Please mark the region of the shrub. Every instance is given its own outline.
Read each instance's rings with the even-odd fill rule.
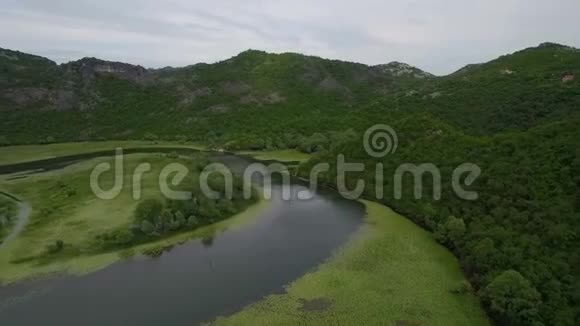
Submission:
[[[151,141],[155,141],[159,140],[159,137],[157,135],[150,132],[149,132],[144,135],[144,140]]]
[[[61,240],[56,240],[55,242],[47,245],[46,248],[47,252],[50,254],[55,254],[61,251],[64,247],[64,242]]]
[[[453,288],[449,291],[454,294],[461,295],[469,293],[473,290],[471,285],[467,280],[463,280]]]
[[[175,215],[175,221],[178,225],[179,223],[179,227],[185,227],[187,224],[187,222],[182,212],[181,211],[177,211]]]
[[[189,216],[187,220],[187,224],[186,224],[188,228],[194,228],[199,225],[199,223],[198,219],[194,216]]]
[[[154,232],[155,231],[155,227],[151,222],[147,220],[143,220],[141,223],[140,227],[140,231],[143,233],[148,235]]]
[[[534,287],[519,272],[512,270],[508,270],[496,277],[482,292],[483,297],[489,304],[492,311],[501,320],[505,320],[504,324],[523,325],[531,324],[531,321],[536,320],[540,303],[540,295]]]
[[[170,152],[172,153],[168,153],[166,156],[166,157],[171,159],[175,159],[179,158],[179,154],[176,152]]]
[[[7,146],[11,145],[10,141],[4,136],[0,136],[0,146]]]
[[[143,201],[139,203],[135,210],[134,215],[135,221],[139,223],[145,220],[150,222],[154,222],[156,218],[160,215],[163,209],[163,204],[159,200],[153,199],[149,199]]]

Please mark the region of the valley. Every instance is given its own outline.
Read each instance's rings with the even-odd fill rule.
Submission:
[[[0,249],[0,315],[15,324],[33,322],[25,311],[43,311],[52,323],[101,324],[129,321],[152,325],[212,322],[219,325],[276,324],[509,325],[576,325],[580,317],[579,282],[580,110],[580,50],[555,43],[542,43],[481,64],[469,65],[447,76],[436,76],[400,62],[369,65],[291,53],[270,53],[251,49],[224,61],[175,68],[149,69],[130,64],[90,58],[59,64],[39,56],[0,48],[0,189],[31,207],[25,224],[17,225],[18,205],[1,196],[2,238],[18,230]],[[255,162],[286,164],[289,172],[274,180],[273,199],[266,200],[261,184],[253,185],[254,197],[242,198],[240,173],[235,173],[233,199],[207,199],[197,185],[204,166],[218,162],[238,172]],[[112,163],[116,147],[124,147],[127,173],[148,162],[152,169],[142,177],[142,198],[134,199],[132,172],[124,174],[122,192],[112,200],[99,200],[90,187],[90,175],[96,164]],[[161,170],[174,162],[190,168],[191,174],[174,188],[191,191],[194,199],[183,202],[162,199],[158,183]],[[371,155],[365,133],[376,125],[389,125],[395,137],[372,142],[390,150],[384,155]],[[395,193],[399,166],[435,166],[437,173],[401,178],[401,193]],[[291,180],[292,194],[311,191],[313,200],[282,200],[284,176]],[[341,197],[339,179],[351,190],[363,181],[367,186],[357,201]],[[329,167],[318,175],[323,187],[314,193],[304,181],[319,166]],[[481,173],[472,180],[453,173],[462,164],[476,165]],[[370,168],[342,173],[338,158]],[[84,292],[92,293],[86,309],[70,312]],[[478,196],[469,201],[457,195],[456,183]],[[104,173],[103,188],[113,188],[113,173]],[[219,177],[212,184],[225,196]],[[100,318],[87,321],[87,311]],[[110,291],[123,294],[112,300]],[[377,165],[384,178],[377,180]]]
[[[455,259],[426,233],[410,222],[380,205],[364,201],[367,217],[363,223],[364,207],[340,198],[331,191],[323,191],[310,201],[290,203],[282,201],[277,187],[273,200],[257,202],[234,217],[189,231],[155,239],[143,244],[126,244],[101,251],[104,247],[89,239],[100,239],[99,235],[130,226],[136,202],[131,199],[130,187],[125,187],[119,197],[109,202],[88,196],[87,168],[111,160],[106,157],[86,158],[82,161],[73,161],[38,172],[15,173],[2,176],[2,189],[19,196],[32,205],[33,211],[25,232],[0,251],[0,278],[4,295],[0,295],[0,308],[5,320],[23,322],[22,309],[36,309],[40,305],[51,308],[46,320],[62,324],[60,309],[73,304],[58,298],[64,294],[72,300],[78,291],[89,290],[93,293],[92,304],[101,317],[89,321],[81,315],[66,313],[68,322],[97,323],[119,321],[120,312],[104,291],[100,297],[96,287],[106,291],[111,287],[104,282],[112,277],[124,279],[125,289],[121,289],[134,305],[123,304],[123,315],[147,324],[156,324],[155,316],[140,312],[141,282],[150,282],[157,275],[168,275],[175,264],[181,264],[180,273],[160,284],[165,290],[147,288],[151,291],[165,291],[174,287],[170,283],[185,284],[184,276],[199,275],[187,282],[189,288],[195,288],[197,294],[187,294],[189,299],[199,303],[192,316],[190,304],[165,306],[158,302],[156,306],[167,311],[174,311],[176,323],[184,322],[178,312],[186,308],[190,313],[189,322],[209,321],[225,313],[241,312],[231,317],[234,324],[239,317],[246,322],[283,321],[286,314],[299,314],[284,323],[292,323],[321,317],[316,310],[303,310],[297,303],[313,299],[311,292],[323,293],[333,310],[376,295],[376,284],[384,284],[387,292],[410,297],[386,312],[381,302],[368,301],[361,314],[382,310],[385,320],[408,320],[444,324],[452,317],[456,320],[461,315],[465,324],[487,324],[477,299],[470,293],[455,294],[451,291],[465,282]],[[130,171],[141,162],[149,162],[154,168],[143,181],[144,199],[159,196],[154,181],[163,163],[176,162],[163,153],[127,154],[125,170]],[[251,260],[247,273],[233,273],[226,267],[241,259]],[[238,168],[248,163],[245,159],[216,153],[218,159]],[[335,287],[352,278],[357,268],[369,279],[359,279],[360,286]],[[269,305],[272,300],[281,306],[275,317],[258,309],[262,305]],[[46,145],[44,149],[36,152],[37,158],[45,158],[48,153],[61,152],[60,146]],[[180,158],[188,165],[207,154],[191,151],[190,156]],[[46,252],[47,246],[55,239],[61,240],[63,248],[56,252]],[[259,299],[288,284],[287,295],[267,297],[263,302]],[[210,301],[200,287],[208,287],[210,294],[219,291],[225,295]],[[235,287],[227,280],[232,278],[255,289]],[[433,298],[438,296],[447,298],[439,301],[446,309],[432,306]],[[271,265],[275,262],[277,272],[271,275],[262,265]],[[333,313],[334,322],[345,322],[346,315]],[[281,153],[262,153],[258,157],[276,158]],[[136,278],[130,274],[134,268],[140,268],[142,277]],[[109,174],[102,185],[106,189],[113,180]],[[164,264],[161,269],[138,265]],[[416,294],[424,298],[422,302],[411,301]],[[105,150],[104,144],[95,144],[94,149]],[[90,144],[77,147],[82,154]],[[288,227],[300,229],[299,233],[288,232]],[[295,183],[294,193],[305,187]],[[186,296],[175,290],[170,296]],[[218,319],[218,324],[231,322],[226,319]],[[33,150],[27,149],[27,156],[31,158]],[[420,278],[425,286],[416,286]],[[283,153],[282,158],[288,158],[290,153]],[[103,313],[103,305],[111,307]],[[422,279],[426,272],[430,279]],[[319,285],[326,291],[318,292]]]

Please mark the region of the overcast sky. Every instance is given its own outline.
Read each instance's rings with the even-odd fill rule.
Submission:
[[[402,61],[436,74],[448,74],[467,64],[491,60],[498,56],[547,41],[580,47],[580,0],[402,0],[398,1],[370,0],[347,1],[339,0],[136,0],[0,0],[0,47],[13,49],[45,56],[61,63],[87,56],[138,64],[148,67],[181,66],[202,62],[213,62],[223,60],[249,48],[275,52],[297,52],[329,58],[373,64]]]

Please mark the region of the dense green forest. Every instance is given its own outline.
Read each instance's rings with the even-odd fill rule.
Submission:
[[[309,137],[316,133],[364,128],[367,121],[386,121],[414,112],[428,112],[468,134],[487,135],[505,131],[526,130],[537,125],[562,119],[577,110],[580,100],[580,88],[575,74],[580,68],[580,52],[576,49],[549,43],[505,56],[484,64],[466,67],[449,76],[437,77],[400,63],[371,66],[293,54],[270,54],[258,51],[247,51],[223,62],[157,70],[147,70],[141,67],[89,58],[58,66],[47,59],[8,50],[0,50],[0,111],[3,118],[0,122],[0,145],[110,139],[149,139],[186,140],[244,147],[286,148],[285,138]]]
[[[419,115],[392,122],[399,135],[399,144],[397,152],[382,159],[374,159],[367,154],[361,144],[362,136],[336,146],[320,154],[299,168],[306,177],[312,166],[320,162],[330,162],[334,167],[321,178],[329,184],[336,184],[336,155],[344,153],[347,162],[363,162],[367,168],[365,173],[349,173],[346,180],[350,189],[354,189],[359,178],[367,182],[365,196],[375,199],[375,165],[380,162],[384,164],[385,173],[383,202],[433,232],[439,241],[457,254],[464,269],[496,321],[503,325],[573,325],[578,323],[580,248],[578,233],[580,226],[579,199],[580,193],[580,159],[578,117],[532,129],[528,132],[519,132],[484,138],[468,136],[445,124],[426,115]],[[434,163],[441,172],[442,195],[440,200],[433,199],[433,183],[429,174],[424,175],[423,199],[418,200],[413,196],[414,180],[410,175],[404,179],[402,199],[395,199],[393,177],[397,168],[403,163]],[[476,163],[483,173],[469,189],[479,193],[478,200],[468,201],[458,198],[453,191],[451,177],[455,168],[464,162]]]
[[[432,232],[440,242],[455,253],[492,318],[500,325],[580,325],[580,199],[580,76],[580,50],[570,47],[547,43],[504,56],[484,64],[470,65],[448,76],[436,77],[401,63],[372,66],[293,54],[271,54],[259,51],[247,51],[223,62],[157,70],[87,58],[59,66],[47,59],[7,50],[0,50],[0,145],[115,139],[175,140],[202,143],[214,148],[264,150],[293,148],[315,154],[312,160],[300,166],[299,172],[307,176],[310,167],[319,162],[336,163],[337,154],[344,154],[349,162],[364,162],[369,168],[380,162],[385,166],[385,176],[392,176],[399,165],[405,163],[434,163],[442,173],[442,196],[440,200],[413,198],[410,180],[405,179],[405,193],[401,200],[394,200],[392,179],[385,178],[383,202]],[[388,124],[396,130],[399,140],[398,152],[381,159],[371,158],[362,147],[362,132],[376,123]],[[478,200],[468,201],[457,198],[451,188],[451,174],[456,167],[465,162],[477,164],[483,173],[470,188],[479,194]],[[165,224],[136,216],[142,235],[195,223],[194,210],[167,208],[173,212]],[[366,173],[350,173],[346,181],[352,186],[359,178],[367,181],[368,199],[374,195],[374,169],[367,169]],[[322,177],[331,185],[336,179],[336,168]],[[432,185],[426,177],[424,193],[430,194]],[[164,205],[148,203],[157,210]]]

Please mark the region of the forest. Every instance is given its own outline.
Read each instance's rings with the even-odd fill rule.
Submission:
[[[578,118],[534,128],[529,131],[498,135],[483,139],[466,135],[424,114],[390,124],[399,132],[399,144],[397,152],[380,160],[370,157],[361,146],[362,137],[334,146],[331,150],[322,152],[300,167],[300,172],[307,177],[311,167],[318,162],[328,162],[334,167],[321,178],[333,186],[337,177],[336,156],[344,154],[347,162],[360,162],[373,167],[379,162],[385,165],[384,203],[432,232],[438,241],[453,251],[460,259],[464,270],[492,316],[501,325],[574,325],[578,320],[578,306],[580,254],[578,235],[580,220],[580,160]],[[393,178],[396,168],[405,163],[419,164],[428,162],[435,164],[441,172],[441,200],[432,197],[434,180],[427,174],[423,176],[423,198],[417,200],[414,195],[415,180],[409,176],[404,179],[402,199],[396,199],[393,193]],[[451,186],[454,168],[465,162],[476,163],[483,173],[469,188],[479,194],[478,200],[468,201],[458,198]],[[363,173],[348,173],[345,181],[352,190],[359,179],[367,182],[365,197],[376,199],[374,167]]]
[[[251,50],[222,62],[156,70],[87,58],[59,66],[47,59],[8,50],[0,58],[0,146],[85,141],[116,140],[179,141],[221,150],[276,150],[295,149],[313,156],[298,167],[298,176],[307,177],[311,167],[320,162],[331,163],[331,170],[321,178],[330,188],[337,183],[336,157],[342,153],[348,162],[359,162],[369,166],[384,165],[383,203],[432,233],[436,240],[455,254],[471,284],[465,291],[475,291],[497,325],[580,325],[580,154],[580,50],[555,43],[545,43],[481,64],[469,65],[452,74],[438,78],[416,68],[400,70],[393,64],[370,66],[291,53],[275,54]],[[145,200],[135,209],[130,228],[97,236],[98,248],[115,248],[213,223],[243,209],[248,203],[234,200],[209,202],[200,198],[184,203]],[[414,199],[414,179],[404,178],[402,199],[394,198],[392,176],[399,165],[433,163],[442,172],[441,200],[429,198],[435,182],[423,175],[424,198]],[[398,151],[379,160],[366,154],[362,142],[364,131],[377,123],[389,125],[398,133]],[[483,173],[468,189],[478,192],[478,200],[467,201],[457,197],[451,187],[453,170],[464,162],[478,165]],[[363,197],[372,201],[375,191],[374,170],[347,174],[346,183],[353,188],[359,179],[370,185]],[[6,207],[0,211],[0,227]],[[111,73],[99,73],[106,66]],[[19,60],[6,60],[7,54]]]

